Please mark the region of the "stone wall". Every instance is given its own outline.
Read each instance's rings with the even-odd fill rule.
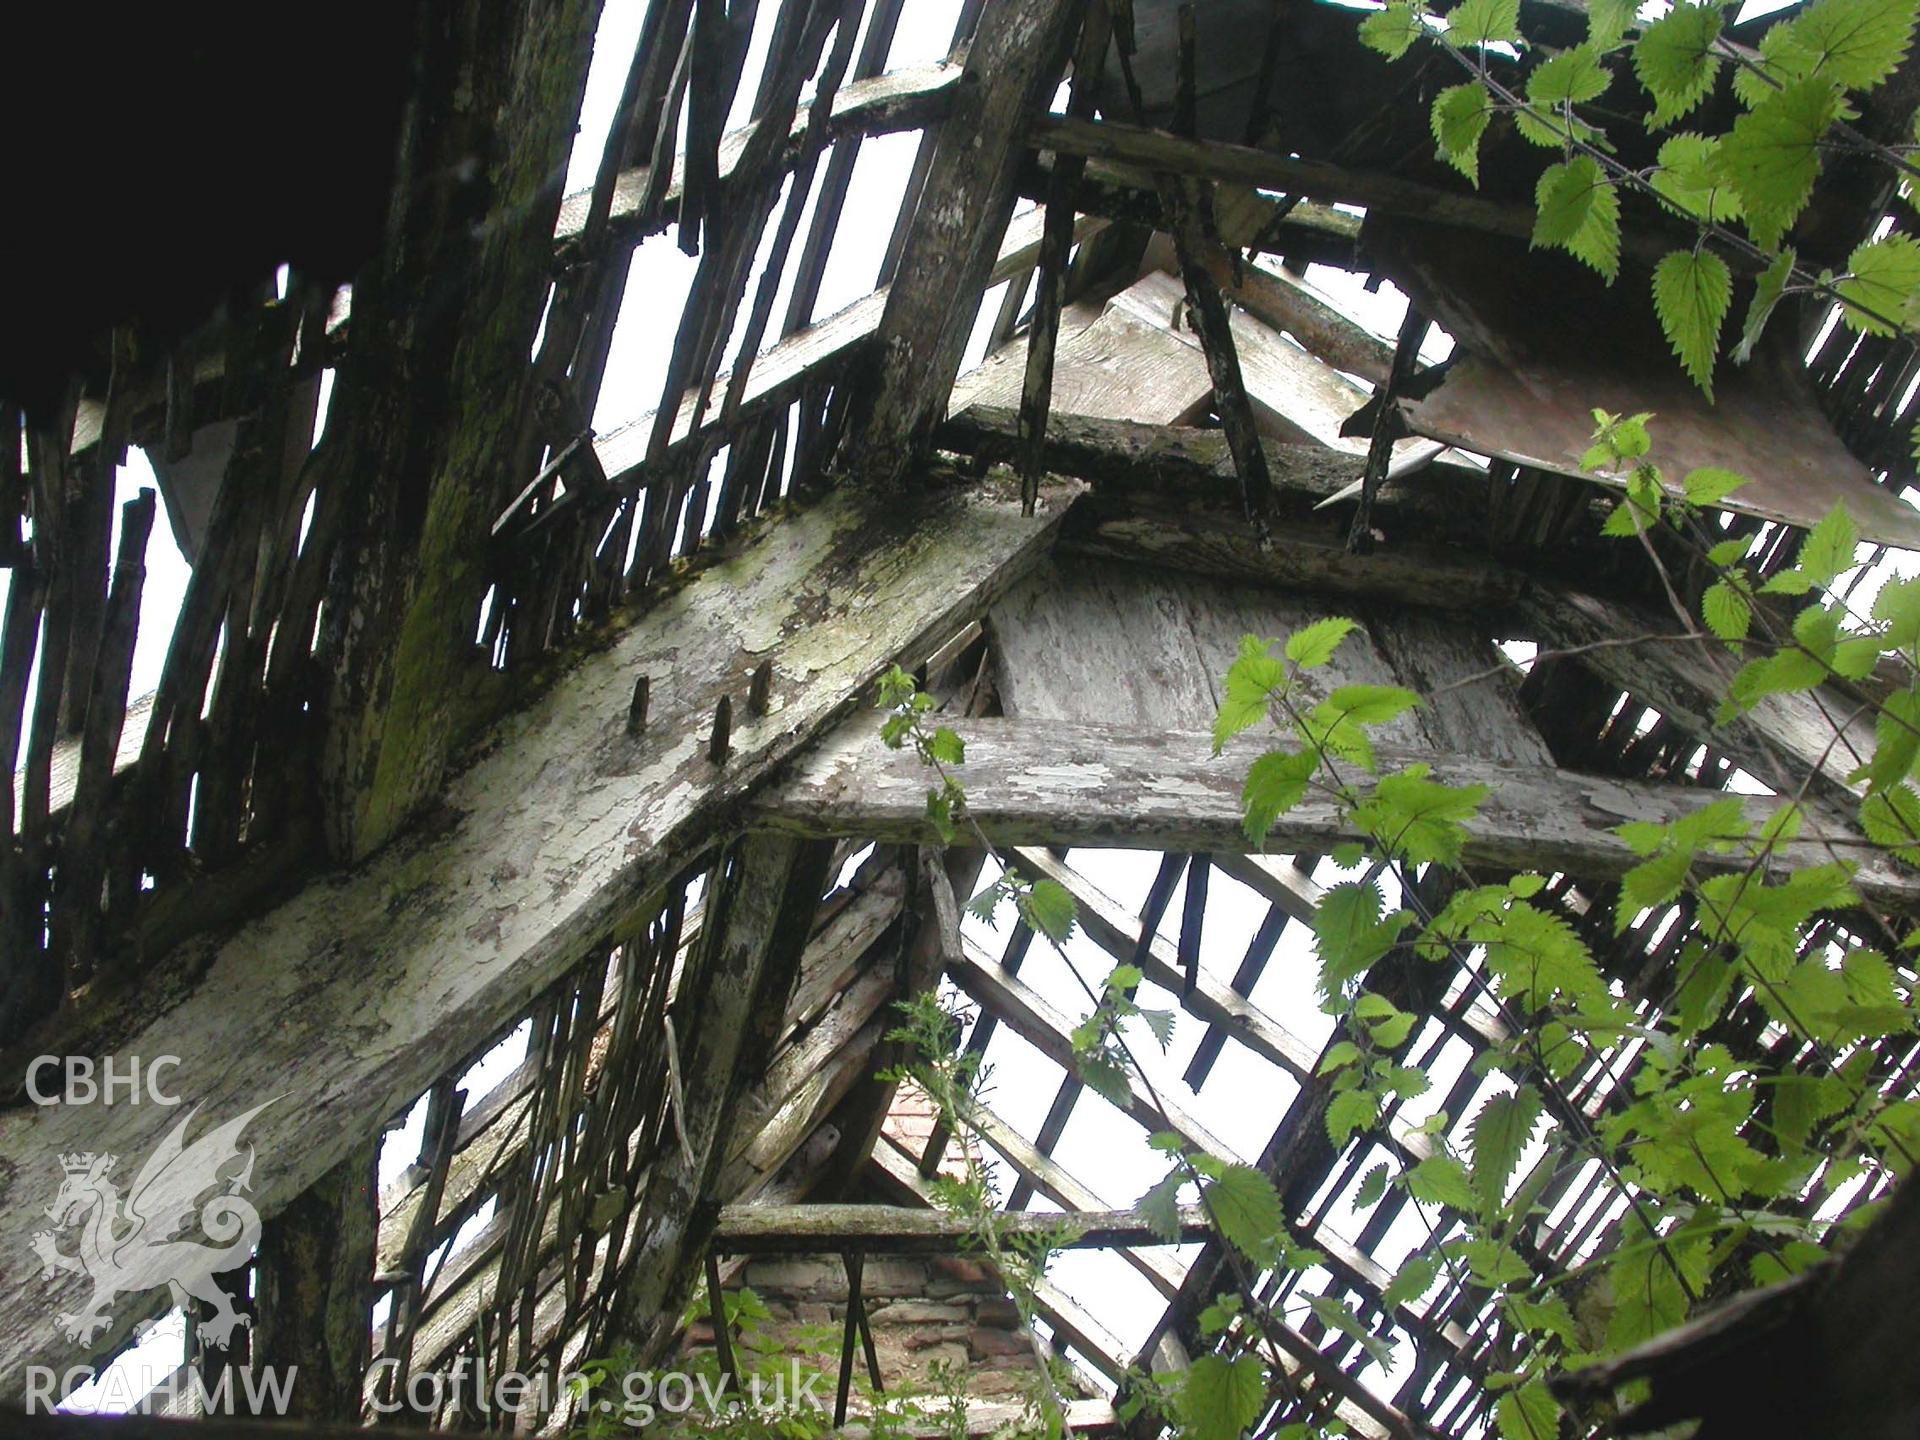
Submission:
[[[862,1291],[886,1393],[939,1394],[956,1381],[972,1399],[1019,1400],[1031,1393],[1037,1365],[1030,1335],[1020,1324],[1017,1308],[990,1267],[973,1258],[869,1255],[864,1262]],[[749,1323],[749,1339],[764,1361],[800,1356],[803,1365],[828,1373],[828,1395],[837,1376],[848,1292],[847,1274],[840,1255],[750,1258],[727,1288],[749,1287],[766,1307],[767,1318]],[[703,1320],[690,1328],[685,1341],[690,1349],[711,1352],[712,1324]],[[856,1348],[856,1378],[863,1381],[868,1371]]]

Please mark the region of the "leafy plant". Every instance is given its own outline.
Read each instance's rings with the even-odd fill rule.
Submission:
[[[1918,0],[1818,0],[1768,31],[1756,53],[1726,35],[1727,0],[1684,0],[1643,23],[1630,0],[1594,0],[1584,43],[1555,52],[1522,39],[1516,2],[1468,0],[1440,14],[1422,0],[1394,0],[1359,23],[1362,42],[1393,60],[1427,45],[1452,58],[1468,78],[1436,95],[1430,117],[1438,154],[1478,186],[1483,138],[1505,119],[1528,141],[1561,155],[1538,175],[1533,245],[1564,250],[1613,283],[1620,272],[1622,193],[1637,194],[1695,233],[1692,245],[1672,250],[1654,266],[1651,297],[1658,319],[1680,365],[1711,399],[1715,366],[1724,349],[1736,274],[1754,277],[1752,297],[1730,357],[1743,364],[1782,298],[1811,293],[1836,301],[1844,323],[1867,334],[1890,335],[1920,324],[1920,243],[1896,233],[1858,245],[1842,271],[1804,269],[1784,237],[1805,211],[1829,152],[1868,157],[1901,179],[1900,195],[1912,205],[1919,173],[1906,147],[1875,143],[1852,126],[1860,100],[1890,77],[1912,46]],[[1605,129],[1607,97],[1643,93],[1648,130],[1660,132],[1690,119],[1724,82],[1743,109],[1722,134],[1677,131],[1661,144],[1655,165],[1642,169],[1623,163]]]

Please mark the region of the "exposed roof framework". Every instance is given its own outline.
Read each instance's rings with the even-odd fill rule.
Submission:
[[[1139,1192],[1080,1163],[1134,1123],[1267,1170],[1322,1266],[1261,1278],[1285,1315],[1297,1416],[1337,1414],[1362,1436],[1476,1435],[1516,1341],[1475,1286],[1383,1306],[1410,1227],[1453,1223],[1397,1193],[1362,1217],[1351,1201],[1370,1169],[1418,1161],[1432,1109],[1462,1135],[1493,1086],[1471,1062],[1515,1026],[1472,958],[1377,973],[1374,984],[1421,1020],[1404,1053],[1451,1083],[1335,1146],[1321,1056],[1342,1037],[1310,1003],[1304,936],[1342,833],[1336,816],[1304,805],[1249,854],[1233,757],[1208,757],[1214,690],[1239,638],[1342,612],[1364,620],[1341,678],[1393,680],[1437,697],[1389,748],[1495,786],[1466,857],[1491,873],[1534,867],[1632,1007],[1661,1012],[1693,920],[1684,901],[1613,928],[1622,820],[1671,818],[1726,785],[1805,791],[1817,835],[1858,844],[1829,720],[1859,711],[1842,693],[1773,698],[1733,725],[1711,724],[1719,674],[1690,647],[1593,645],[1672,628],[1650,574],[1597,536],[1609,496],[1554,449],[1502,443],[1567,419],[1530,379],[1526,324],[1460,280],[1462,251],[1531,265],[1580,303],[1571,265],[1523,259],[1530,182],[1495,150],[1478,193],[1433,162],[1425,113],[1438,77],[1368,56],[1340,6],[1203,5],[1191,133],[1179,136],[1177,5],[962,0],[949,53],[891,66],[906,0],[651,0],[621,96],[592,190],[559,193],[599,7],[513,5],[509,33],[454,36],[487,104],[477,120],[451,74],[420,78],[384,247],[353,287],[263,286],[158,357],[119,343],[111,380],[0,448],[0,542],[13,562],[0,670],[0,747],[18,758],[0,870],[0,1255],[25,1256],[68,1152],[150,1153],[173,1116],[26,1105],[17,1087],[34,1055],[168,1055],[208,1116],[253,1108],[262,1240],[251,1353],[331,1377],[318,1418],[357,1417],[370,1352],[430,1373],[465,1355],[517,1370],[668,1344],[712,1238],[752,1229],[743,1207],[871,1197],[923,1206],[949,1136],[915,1152],[888,1126],[895,1001],[946,983],[975,1009],[963,1043],[1023,1077],[984,1132],[1010,1209],[1113,1212]],[[912,759],[879,747],[870,687],[895,660],[918,672],[968,741],[968,811],[1015,865],[1076,895],[1084,968],[1131,961],[1184,1021],[1167,1078],[1185,1113],[1119,1113],[1075,1076],[1063,973],[1023,924],[990,933],[958,913],[987,857],[938,846]],[[1909,341],[1857,337],[1809,302],[1755,402],[1794,418],[1765,507],[1716,519],[1779,567],[1803,526],[1845,498],[1876,543],[1912,547],[1917,358]],[[1113,1217],[1106,1256],[1041,1289],[1053,1344],[1108,1382],[1197,1353],[1220,1247],[1140,1247]],[[128,696],[152,496],[113,514],[113,472],[129,444],[147,451],[193,571],[156,694]],[[699,259],[671,336],[661,395],[604,392],[638,247],[671,239]],[[827,314],[819,303],[853,188],[864,141],[920,136],[872,294]],[[25,1365],[104,1359],[164,1297],[80,1339],[47,1323],[80,1287],[0,1266],[0,1399],[18,1399]],[[1550,1274],[1615,1241],[1628,1205],[1601,1170],[1546,1155],[1528,1262]],[[1907,211],[1836,163],[1804,225],[1803,254],[1830,257]],[[1568,1126],[1591,1127],[1622,1103],[1642,1056],[1632,1041],[1564,1078]],[[1309,278],[1310,265],[1389,279],[1416,302],[1391,342]],[[1720,1038],[1757,1067],[1787,1073],[1808,1058],[1749,998]],[[1345,1298],[1398,1352],[1389,1367],[1311,1313],[1309,1295]],[[1906,135],[1920,70],[1908,63],[1859,122],[1869,134]],[[1920,879],[1878,857],[1858,877],[1873,902],[1910,911]],[[1523,23],[1546,44],[1579,38],[1580,6],[1528,0]],[[1628,393],[1679,394],[1677,368],[1631,369],[1632,336],[1607,377]],[[1920,1050],[1909,1037],[1872,1054],[1874,1083],[1913,1091]],[[376,1186],[381,1135],[412,1112],[418,1159]],[[1114,32],[1130,25],[1143,108],[1125,104]],[[1420,363],[1426,320],[1447,324],[1457,364]],[[1514,669],[1502,644],[1583,652]]]

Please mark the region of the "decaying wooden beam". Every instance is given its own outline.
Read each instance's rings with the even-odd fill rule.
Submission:
[[[178,1087],[212,1122],[281,1096],[250,1124],[255,1205],[268,1217],[283,1207],[561,975],[723,833],[740,801],[858,696],[888,662],[931,646],[986,608],[1051,538],[1072,488],[1051,489],[1035,519],[992,486],[886,497],[844,490],[759,532],[623,630],[493,732],[481,759],[446,787],[443,829],[394,844],[354,873],[324,878],[225,938],[205,937],[177,952],[138,1008],[120,1009],[117,1030],[76,1035],[67,1052],[179,1056]],[[105,1150],[137,1166],[173,1124],[167,1109],[129,1106],[0,1110],[0,1253],[25,1254],[61,1179],[58,1153]],[[59,1366],[103,1352],[141,1316],[129,1305],[114,1330],[83,1346],[53,1332],[50,1315],[80,1303],[80,1282],[45,1283],[36,1268],[13,1264],[0,1273],[0,1396],[18,1396],[27,1359]],[[716,772],[703,757],[714,701],[742,687],[742,657],[775,657],[770,715],[737,729],[728,766]],[[634,675],[659,676],[644,737],[624,731]],[[21,1087],[32,1044],[0,1073],[9,1098]],[[349,1103],[365,1128],[341,1123]]]
[[[1251,848],[1241,828],[1241,787],[1255,748],[1235,748],[1216,758],[1204,732],[1135,732],[1103,724],[958,718],[951,723],[968,745],[963,781],[969,814],[998,845],[1122,847],[1185,851],[1244,851]],[[1477,816],[1466,822],[1465,861],[1497,868],[1562,872],[1597,881],[1617,877],[1639,860],[1614,829],[1633,820],[1665,824],[1720,797],[1717,792],[1592,776],[1382,744],[1382,774],[1414,762],[1431,764],[1434,779],[1445,784],[1486,784],[1490,791]],[[799,758],[785,778],[755,803],[760,820],[808,835],[849,834],[906,843],[925,843],[935,838],[925,816],[927,773],[912,755],[885,749],[871,720],[855,719]],[[1920,874],[1896,865],[1867,841],[1836,807],[1813,798],[1804,834],[1777,852],[1786,867],[1827,863],[1835,855],[1860,863],[1856,884],[1864,896],[1902,909],[1920,905]],[[1361,838],[1328,801],[1311,796],[1278,819],[1266,845],[1275,852],[1320,851]],[[1756,818],[1770,813],[1781,801],[1756,795],[1746,801]],[[1702,869],[1739,868],[1734,857],[1700,856]]]
[[[1025,131],[1060,63],[1072,20],[1084,7],[1075,0],[1002,0],[984,11],[968,56],[965,78],[932,152],[925,194],[909,232],[879,334],[877,384],[855,427],[852,471],[883,483],[898,482],[930,445],[932,430],[943,418],[995,252],[1012,211]]]
[[[863,1204],[801,1204],[797,1205],[734,1205],[723,1208],[711,1242],[714,1252],[728,1254],[804,1254],[859,1247],[875,1254],[950,1254],[978,1247],[973,1222],[953,1212],[912,1207]],[[995,1222],[1006,1237],[1050,1238],[1055,1248],[1105,1248],[1172,1244],[1136,1210],[1095,1210],[1066,1215],[1048,1211],[1004,1211]],[[1212,1233],[1202,1206],[1181,1206],[1179,1224],[1181,1242],[1201,1240]]]
[[[714,1218],[709,1200],[726,1150],[724,1135],[747,1074],[775,1041],[826,877],[830,846],[759,833],[740,841],[724,874],[717,873],[705,929],[674,1004],[685,1039],[669,1103],[678,1111],[679,1147],[666,1146],[652,1167],[638,1213],[639,1231],[614,1302],[614,1333],[651,1359],[675,1327]]]
[[[251,1334],[250,1362],[259,1369],[298,1370],[299,1381],[292,1391],[290,1416],[346,1424],[358,1422],[370,1340],[367,1317],[372,1295],[378,1218],[377,1191],[378,1141],[368,1141],[264,1227],[257,1258],[256,1302],[259,1315]]]
[[[1631,643],[1632,637],[1677,633],[1678,617],[1565,589],[1543,587],[1528,594],[1521,606],[1522,615],[1544,649],[1583,649],[1576,662],[1672,719],[1681,728],[1739,762],[1763,783],[1790,794],[1810,772],[1814,791],[1839,804],[1851,804],[1854,792],[1845,777],[1874,753],[1873,713],[1831,686],[1805,693],[1768,695],[1747,713],[1720,726],[1716,713],[1740,662],[1716,644]]]
[[[1533,214],[1526,206],[1493,201],[1392,176],[1344,169],[1243,145],[1186,139],[1169,132],[1104,120],[1094,121],[1043,115],[1030,127],[1030,143],[1042,150],[1121,162],[1154,172],[1179,174],[1249,185],[1329,203],[1344,203],[1523,238],[1532,234]]]

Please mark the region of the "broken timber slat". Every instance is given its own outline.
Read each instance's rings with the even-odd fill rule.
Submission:
[[[493,732],[481,759],[446,788],[447,830],[426,841],[400,839],[354,873],[323,878],[224,939],[202,938],[174,958],[168,1010],[122,1008],[124,1054],[179,1056],[179,1084],[210,1120],[234,1116],[278,1095],[245,1135],[257,1152],[253,1200],[265,1216],[278,1212],[370,1134],[342,1120],[346,1107],[371,1125],[397,1111],[507,1021],[717,837],[731,809],[849,704],[885,665],[976,617],[1025,568],[1056,526],[1069,490],[1052,489],[1036,518],[978,489],[875,498],[845,490],[766,529],[648,611]],[[0,1113],[0,1253],[25,1254],[61,1179],[56,1154],[109,1151],[137,1166],[171,1128],[172,1112],[150,1106],[20,1108]],[[86,1347],[49,1333],[44,1316],[80,1303],[80,1281],[44,1282],[36,1268],[13,1264],[0,1273],[0,1398],[19,1395],[25,1363],[77,1364],[120,1338],[112,1332]],[[740,686],[740,657],[778,652],[772,714],[741,726],[727,767],[710,768],[702,755],[714,700]],[[625,714],[635,673],[664,674],[645,738],[625,736]],[[115,1045],[78,1036],[73,1054]]]
[[[710,923],[674,999],[687,1034],[672,1098],[681,1146],[664,1148],[653,1164],[639,1212],[642,1217],[629,1277],[614,1298],[614,1330],[649,1357],[677,1322],[694,1266],[705,1251],[712,1211],[705,1208],[722,1164],[744,1069],[753,1065],[775,1037],[826,876],[830,849],[822,844],[796,845],[758,831],[740,842],[731,874],[714,876],[723,893],[711,909],[725,913],[724,923]]]
[[[884,288],[775,344],[755,359],[741,401],[739,416],[748,416],[790,399],[809,374],[843,356],[873,336],[880,325],[891,293]],[[595,452],[604,473],[615,486],[630,485],[646,454],[656,412],[651,412],[613,427],[595,441]],[[1010,224],[988,281],[1004,279],[1032,262],[1040,241],[1040,218],[1037,211]],[[691,436],[696,397],[685,398],[676,417],[670,446],[684,446]],[[698,429],[701,437],[712,433],[720,423],[721,413],[710,409]],[[1075,232],[1078,239],[1095,232],[1104,222],[1083,219]],[[731,372],[716,378],[715,391],[726,390]]]
[[[962,72],[959,66],[943,62],[886,73],[845,85],[835,92],[827,126],[830,139],[849,134],[873,135],[920,128],[939,119]],[[608,220],[608,237],[634,236],[652,176],[650,166],[640,166],[622,172],[615,182]],[[569,195],[562,204],[555,230],[556,241],[563,245],[582,237],[589,212],[592,193],[585,191]],[[718,179],[730,178],[756,127],[750,124],[727,134],[720,140]],[[785,159],[796,158],[813,113],[812,104],[799,106],[792,121]],[[681,191],[677,181],[667,190],[664,214],[675,212]]]
[[[748,1205],[730,1205],[723,1209],[711,1243],[714,1252],[726,1254],[803,1254],[852,1248],[887,1254],[949,1254],[978,1245],[974,1224],[966,1217],[952,1212],[914,1207],[860,1204]],[[1002,1211],[995,1224],[1007,1236],[1050,1237],[1054,1248],[1105,1248],[1172,1244],[1138,1210],[1102,1210],[1063,1215],[1056,1211]],[[1212,1233],[1202,1206],[1180,1207],[1180,1242],[1203,1240]]]
[[[1718,644],[1623,643],[1636,634],[1652,636],[1677,632],[1672,615],[1642,611],[1578,592],[1540,588],[1526,596],[1520,609],[1544,649],[1586,648],[1577,662],[1670,718],[1683,729],[1740,763],[1764,784],[1790,792],[1811,770],[1814,792],[1850,806],[1853,792],[1845,777],[1874,753],[1873,715],[1832,688],[1764,696],[1749,712],[1717,727],[1716,713],[1738,664]],[[1836,730],[1852,717],[1845,742],[1835,743]]]
[[[1102,724],[958,718],[951,723],[968,745],[964,776],[968,814],[997,845],[1101,846],[1199,852],[1249,849],[1241,823],[1241,787],[1253,750],[1236,749],[1216,759],[1205,732],[1149,732]],[[1383,774],[1412,762],[1428,763],[1441,784],[1488,784],[1491,793],[1466,828],[1465,862],[1519,870],[1555,871],[1593,880],[1617,878],[1640,858],[1613,831],[1628,820],[1665,824],[1721,797],[1721,792],[1593,776],[1383,744],[1379,756]],[[931,843],[936,837],[925,816],[926,773],[914,758],[881,746],[877,726],[862,717],[821,742],[755,804],[761,821],[815,835],[852,835],[900,843]],[[1804,834],[1776,852],[1785,867],[1827,863],[1834,854],[1861,864],[1854,883],[1867,899],[1902,908],[1920,907],[1920,874],[1897,866],[1876,850],[1833,806],[1813,797]],[[1273,852],[1322,851],[1360,838],[1330,803],[1311,796],[1278,819],[1267,843]],[[1758,818],[1770,814],[1780,801],[1756,795],[1747,801]],[[1732,857],[1701,856],[1703,868],[1739,868]]]
[[[946,408],[998,244],[1012,210],[1026,131],[1060,62],[1069,28],[1083,7],[1072,0],[1002,0],[984,10],[968,56],[965,79],[935,142],[922,201],[911,224],[879,333],[879,385],[862,412],[854,436],[852,473],[885,482],[898,481],[925,452]]]

